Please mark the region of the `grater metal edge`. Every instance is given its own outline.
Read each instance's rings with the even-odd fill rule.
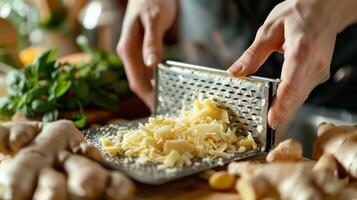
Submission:
[[[156,69],[155,80],[155,109],[154,116],[159,115],[177,115],[181,110],[183,105],[192,105],[193,100],[199,97],[206,98],[213,98],[218,104],[231,111],[230,120],[233,121],[232,126],[237,126],[241,128],[237,130],[243,132],[250,131],[255,138],[258,139],[260,144],[258,149],[236,154],[229,158],[222,159],[218,158],[209,162],[198,161],[199,165],[185,167],[174,172],[173,171],[159,170],[152,166],[138,166],[126,161],[124,157],[119,157],[113,158],[107,155],[100,143],[100,138],[104,135],[116,135],[117,130],[129,129],[137,127],[138,122],[145,122],[146,119],[131,122],[122,126],[111,125],[83,131],[86,141],[94,145],[105,154],[105,166],[114,169],[122,171],[135,180],[144,183],[154,185],[158,185],[208,169],[213,168],[232,161],[254,156],[268,150],[274,145],[275,139],[274,130],[268,127],[267,122],[267,113],[278,84],[278,80],[253,76],[244,78],[231,78],[226,71],[172,61],[168,61],[164,64],[160,64]],[[263,117],[260,123],[256,122],[252,122],[252,118],[247,117],[249,114],[249,110],[258,112],[255,118]],[[258,125],[264,126],[264,131],[260,133],[257,132]],[[255,98],[253,90],[257,94],[261,94],[256,101],[247,99]],[[253,108],[247,109],[249,106],[255,103],[260,110],[256,110],[251,106]],[[245,107],[240,107],[241,104],[232,101],[245,102]],[[266,100],[264,106],[259,106],[258,103]],[[235,113],[238,108],[242,113]],[[242,112],[248,112],[248,115]]]

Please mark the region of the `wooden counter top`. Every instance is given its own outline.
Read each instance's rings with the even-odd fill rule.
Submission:
[[[172,182],[158,186],[152,186],[136,183],[137,189],[137,194],[135,200],[235,200],[239,199],[239,195],[235,190],[223,192],[216,191],[210,188],[207,181],[202,179],[197,176],[199,175],[195,175],[185,178]],[[265,160],[266,154],[250,158],[249,160],[252,160],[260,162],[264,162]]]

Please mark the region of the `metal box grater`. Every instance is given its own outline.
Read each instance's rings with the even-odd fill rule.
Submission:
[[[267,124],[267,115],[269,106],[272,98],[275,94],[279,80],[257,77],[253,76],[242,78],[232,78],[225,71],[188,64],[171,61],[167,61],[166,64],[161,64],[157,67],[155,83],[156,99],[155,115],[178,115],[185,105],[192,105],[194,100],[200,98],[210,98],[221,106],[228,110],[232,127],[237,127],[238,134],[244,134],[251,133],[259,145],[258,149],[236,154],[229,158],[199,159],[194,160],[193,165],[184,167],[179,169],[157,169],[155,164],[141,166],[135,165],[132,160],[121,157],[115,157],[105,156],[105,165],[113,169],[119,170],[125,173],[136,181],[148,184],[158,185],[208,169],[212,168],[237,160],[259,154],[260,152],[267,151],[274,145],[274,130],[270,129]],[[105,126],[100,128],[87,130],[83,131],[85,137],[88,142],[93,144],[97,147],[106,155],[100,144],[100,138],[104,136],[109,137],[117,135],[119,130],[125,130],[137,127],[139,122],[145,122],[145,119],[130,122],[122,126],[114,125]]]

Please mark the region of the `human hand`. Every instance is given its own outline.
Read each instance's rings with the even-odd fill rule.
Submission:
[[[274,99],[268,114],[268,122],[271,127],[276,129],[278,134],[281,134],[288,125],[297,110],[307,98],[313,88],[329,79],[330,73],[329,68],[336,38],[336,35],[346,27],[356,21],[357,17],[355,12],[352,8],[356,7],[356,1],[350,0],[343,1],[331,0],[286,0],[275,7],[271,12],[262,26],[260,27],[252,44],[244,53],[227,71],[234,76],[246,76],[256,72],[273,51],[284,53],[284,63],[282,67],[281,79],[282,81],[278,88],[276,97]]]
[[[128,4],[123,22],[121,36],[118,44],[117,51],[124,63],[131,90],[139,96],[152,110],[154,101],[152,87],[150,81],[152,77],[153,73],[152,67],[157,65],[161,60],[163,53],[163,38],[165,33],[173,23],[176,16],[177,3],[176,0],[131,0]]]

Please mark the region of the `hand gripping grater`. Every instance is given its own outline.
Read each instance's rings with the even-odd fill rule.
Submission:
[[[121,157],[112,157],[106,154],[101,145],[100,138],[104,136],[109,137],[113,137],[117,135],[120,130],[126,130],[136,128],[139,122],[145,122],[146,119],[133,121],[122,126],[114,125],[105,126],[100,128],[86,130],[83,132],[87,141],[93,144],[101,150],[105,156],[105,165],[110,168],[122,171],[135,180],[147,184],[158,185],[208,169],[223,165],[232,161],[241,159],[256,155],[264,151],[268,151],[274,144],[274,130],[268,127],[267,122],[267,115],[269,106],[272,98],[275,94],[279,81],[277,80],[252,76],[243,78],[232,78],[225,71],[172,61],[168,61],[164,64],[159,64],[156,71],[155,87],[156,95],[156,106],[154,115],[178,115],[185,105],[192,105],[194,100],[200,98],[209,98],[218,103],[218,105],[228,110],[231,123],[231,127],[237,127],[237,134],[244,134],[251,133],[258,144],[258,149],[235,154],[228,158],[197,159],[193,161],[193,165],[181,168],[167,169],[159,169],[155,164],[143,165],[136,165],[132,159]]]

